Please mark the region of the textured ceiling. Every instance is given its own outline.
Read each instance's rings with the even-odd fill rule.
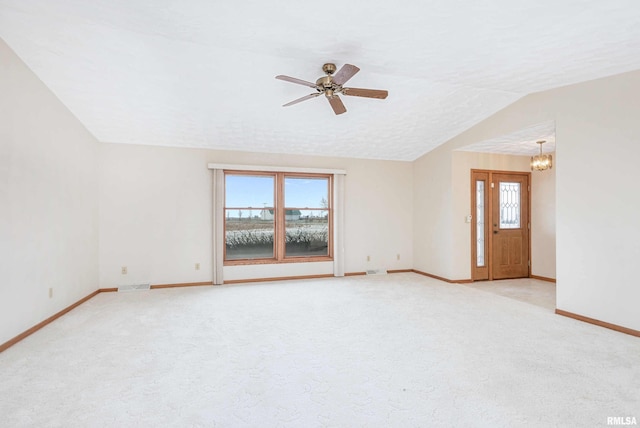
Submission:
[[[551,153],[555,151],[556,142],[555,137],[555,121],[550,121],[531,126],[513,133],[496,137],[489,140],[482,141],[457,149],[462,151],[503,154],[509,155],[526,156],[532,156],[540,153],[540,146],[536,141],[546,141],[542,146],[544,153]]]
[[[0,36],[100,141],[111,142],[405,160],[413,160],[529,93],[640,68],[640,3],[636,0],[439,1],[419,0],[378,1],[348,0],[335,4],[297,0],[228,2],[197,0],[0,0]],[[311,89],[273,79],[278,73],[313,81],[322,75],[321,67],[324,62],[351,63],[362,69],[346,86],[389,90],[387,100],[342,97],[349,112],[336,117],[322,96],[284,109],[282,104],[310,93]]]

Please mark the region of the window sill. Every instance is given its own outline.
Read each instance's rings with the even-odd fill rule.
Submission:
[[[273,258],[265,259],[251,259],[229,260],[224,261],[224,266],[252,265],[271,264],[279,264],[302,263],[325,262],[333,262],[333,257],[327,256],[318,256],[314,257],[292,257],[281,260],[278,260]]]

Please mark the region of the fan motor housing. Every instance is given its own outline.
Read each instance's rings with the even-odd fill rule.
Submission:
[[[316,82],[316,85],[326,88],[330,88],[333,86],[333,82],[332,78],[329,74],[328,76],[324,76],[319,78]]]

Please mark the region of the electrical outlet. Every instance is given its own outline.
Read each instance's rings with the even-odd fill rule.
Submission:
[[[367,260],[368,263],[370,261],[370,257],[368,254],[366,258]]]
[[[49,288],[49,298],[52,298],[53,296],[53,288]]]
[[[128,270],[126,266],[123,266],[121,269],[121,274],[126,275],[128,272]]]
[[[397,254],[397,260],[400,260],[400,254]]]
[[[195,270],[200,270],[200,263],[195,263]]]

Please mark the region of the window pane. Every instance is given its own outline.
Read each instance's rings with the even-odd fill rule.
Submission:
[[[274,180],[275,176],[256,176],[227,174],[225,178],[225,230],[226,260],[265,258],[274,258],[274,252]]]
[[[226,209],[225,215],[226,235],[226,259],[230,260],[264,258],[274,258],[274,231],[273,210],[264,209],[255,211],[249,210]],[[253,212],[253,216],[249,215]]]
[[[505,229],[513,229],[520,228],[520,183],[516,182],[500,182],[500,228]]]
[[[229,208],[243,208],[252,207],[258,209],[274,206],[274,176],[258,176],[236,175],[229,174],[225,176],[225,206]],[[243,213],[245,218],[248,213]]]
[[[311,256],[325,256],[329,254],[329,222],[327,211],[321,210],[294,210],[285,210],[286,220],[285,255],[288,257]]]
[[[328,208],[328,178],[301,178],[285,177],[285,189],[284,194],[286,207],[303,208]]]
[[[485,222],[484,215],[485,209],[484,205],[485,195],[485,182],[480,180],[476,181],[476,225],[477,255],[476,266],[480,267],[485,266],[485,228],[484,230]]]

